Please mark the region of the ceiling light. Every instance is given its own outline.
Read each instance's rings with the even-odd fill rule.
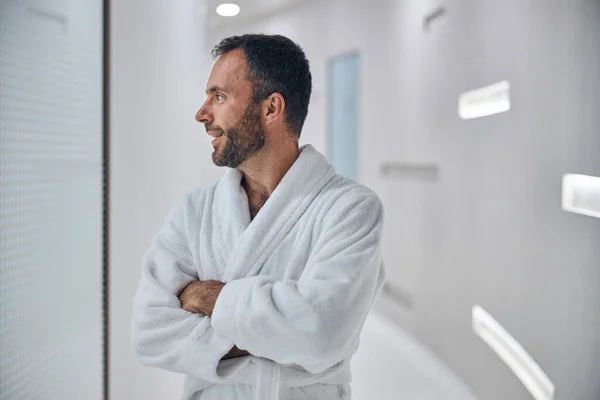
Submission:
[[[216,11],[219,15],[223,16],[230,17],[238,15],[240,11],[240,7],[236,4],[232,4],[226,3],[227,4],[222,4],[217,7]]]

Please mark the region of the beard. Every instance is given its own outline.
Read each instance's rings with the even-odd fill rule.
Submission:
[[[260,106],[251,104],[246,109],[243,114],[234,125],[234,126],[225,130],[218,126],[206,126],[206,130],[211,130],[218,131],[220,136],[224,137],[221,144],[213,151],[212,156],[213,163],[218,166],[223,166],[232,168],[236,168],[260,151],[265,146],[265,136],[260,113]]]

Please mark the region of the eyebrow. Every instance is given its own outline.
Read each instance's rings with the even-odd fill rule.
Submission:
[[[226,92],[226,90],[224,88],[217,85],[215,85],[206,90],[206,94],[220,92]]]

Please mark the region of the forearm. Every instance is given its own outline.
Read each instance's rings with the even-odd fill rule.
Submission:
[[[210,321],[215,331],[256,356],[267,358],[282,364],[297,364],[312,372],[320,372],[351,356],[356,349],[359,334],[374,297],[382,285],[385,273],[377,256],[372,256],[367,264],[356,269],[370,273],[356,274],[352,278],[308,279],[304,282],[284,281],[274,281],[267,277],[253,277],[230,282],[224,287],[217,301]]]
[[[176,294],[180,291],[175,287],[166,287],[161,285],[157,275],[161,269],[153,262],[149,262],[146,266],[134,302],[132,324],[132,342],[134,350],[141,362],[145,365],[194,376],[210,381],[217,380],[216,368],[222,356],[228,352],[234,344],[232,341],[216,334],[213,329],[209,317],[201,314],[195,314],[182,309],[180,302]]]
[[[226,284],[214,280],[203,281],[199,280],[191,283],[185,288],[180,296],[181,307],[188,312],[203,314],[208,317],[212,317],[212,312],[217,298],[221,290]],[[240,350],[235,344],[221,359],[222,360],[247,356],[251,354],[244,350]]]
[[[237,289],[223,293],[225,302],[218,302],[211,321],[216,333],[224,336],[246,349],[253,355],[270,359],[280,364],[296,364],[319,373],[349,356],[353,350],[357,331],[363,317],[363,311],[368,307],[350,302],[342,304],[323,297],[323,301],[305,298],[301,292],[288,296],[285,302],[279,302],[281,296],[275,293],[281,289],[289,290],[279,285],[273,290],[272,284],[257,283],[259,287],[252,291],[242,287],[242,282],[238,281],[238,285],[231,286]],[[273,299],[275,303],[269,304],[269,299]],[[290,293],[296,289],[290,288]]]
[[[233,346],[233,342],[215,333],[207,317],[194,316],[180,309],[166,309],[144,308],[135,309],[132,330],[133,348],[140,361],[145,365],[185,374],[211,381],[217,380],[216,368],[223,355]]]

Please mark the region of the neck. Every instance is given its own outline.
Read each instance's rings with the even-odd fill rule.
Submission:
[[[249,195],[260,195],[268,198],[291,167],[299,156],[299,149],[297,141],[293,141],[271,147],[266,146],[250,160],[239,167],[244,176],[242,184]]]

